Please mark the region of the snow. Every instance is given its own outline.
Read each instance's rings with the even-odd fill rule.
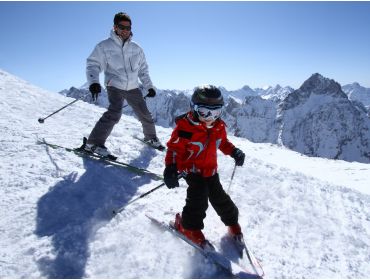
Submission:
[[[181,211],[185,201],[186,185],[182,180],[179,189],[169,190],[163,187],[126,207],[122,213],[113,218],[110,214],[113,209],[126,205],[130,201],[160,184],[146,176],[139,176],[126,170],[79,157],[71,153],[37,144],[37,139],[44,138],[50,142],[69,147],[79,147],[83,136],[87,136],[105,109],[79,101],[40,124],[36,121],[74,100],[55,93],[38,88],[0,69],[0,127],[1,131],[0,170],[0,278],[226,278],[225,273],[206,261],[187,244],[158,229],[145,217],[145,212],[166,222],[174,218],[175,213]],[[231,141],[247,154],[244,167],[238,167],[229,192],[240,211],[240,223],[250,247],[262,263],[268,278],[367,278],[370,274],[370,193],[369,185],[370,165],[366,164],[309,157],[272,144],[256,144],[242,138],[230,137]],[[151,149],[131,136],[141,133],[141,126],[135,118],[123,115],[107,142],[107,146],[120,160],[162,174],[164,166],[164,153]],[[226,229],[211,206],[207,213],[204,232],[220,251],[226,253],[228,249],[224,239]],[[219,153],[220,177],[224,187],[228,187],[234,164],[232,159]],[[157,126],[158,137],[165,143],[171,134],[171,129]]]
[[[358,83],[356,82],[351,84],[345,85],[342,87],[343,91],[347,94],[350,100],[356,100],[360,102],[368,109],[370,108],[370,89],[362,86]]]

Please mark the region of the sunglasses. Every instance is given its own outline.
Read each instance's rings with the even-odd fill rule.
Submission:
[[[197,112],[200,117],[205,120],[214,120],[218,119],[221,115],[222,113],[222,106],[212,106],[198,105],[194,105],[194,111]]]
[[[131,30],[131,26],[127,26],[120,24],[118,24],[116,25],[118,29],[123,30],[131,31],[129,30]]]

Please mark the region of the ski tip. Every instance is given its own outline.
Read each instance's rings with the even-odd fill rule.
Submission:
[[[155,218],[150,215],[151,214],[145,213],[145,215],[149,220],[155,224],[164,224],[162,222]]]

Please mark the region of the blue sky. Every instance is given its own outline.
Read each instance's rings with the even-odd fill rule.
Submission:
[[[127,12],[133,20],[134,40],[142,46],[146,55],[152,79],[156,87],[162,89],[191,89],[200,84],[211,83],[232,90],[248,85],[252,88],[278,84],[297,88],[312,74],[318,72],[337,81],[343,85],[357,81],[364,86],[370,87],[370,2],[0,2],[0,68],[48,90],[57,91],[74,86],[78,87],[85,83],[85,67],[86,59],[97,43],[107,37],[112,27],[114,14],[121,11]]]

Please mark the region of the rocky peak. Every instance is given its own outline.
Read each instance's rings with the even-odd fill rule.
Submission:
[[[241,88],[241,89],[248,92],[249,91],[254,91],[247,85],[246,85]]]
[[[286,98],[281,105],[281,109],[286,110],[302,104],[307,101],[310,97],[312,95],[330,96],[334,98],[343,98],[348,100],[347,96],[342,90],[340,84],[333,80],[328,78],[324,77],[318,73],[314,73],[310,78],[305,81],[299,89],[294,91],[290,94]]]
[[[342,97],[346,97],[342,90],[340,84],[333,80],[328,78],[323,77],[323,76],[318,73],[314,73],[309,79],[305,81],[299,89],[301,92],[306,93],[323,94],[338,95]]]

